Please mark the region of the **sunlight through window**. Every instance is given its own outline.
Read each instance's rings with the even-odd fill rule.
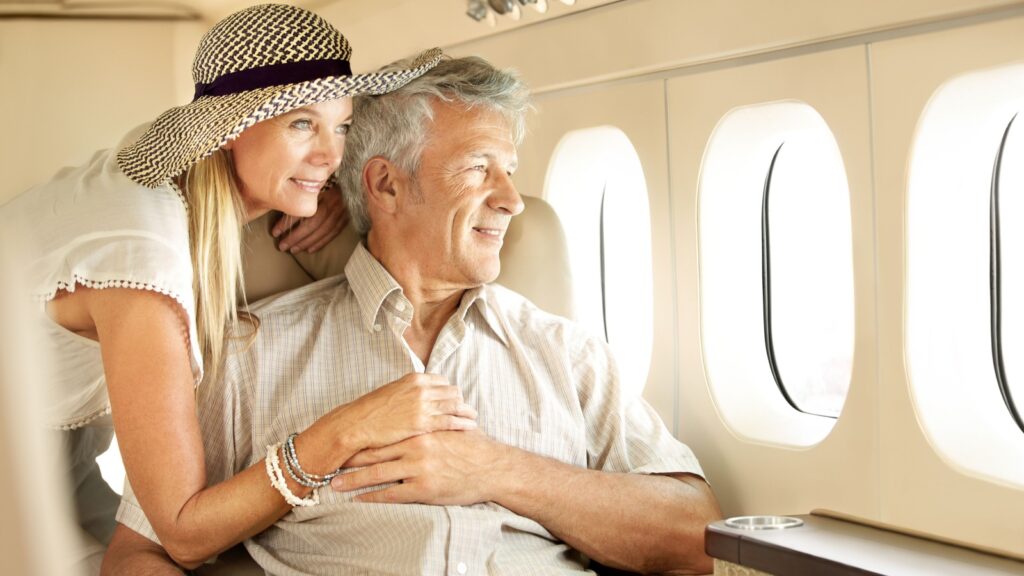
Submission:
[[[633,145],[622,131],[613,127],[597,127],[568,133],[557,146],[550,165],[545,186],[546,197],[561,219],[566,233],[572,269],[576,320],[608,341],[619,365],[625,390],[631,394],[639,394],[645,385],[650,364],[653,323],[652,257],[649,202],[642,167]]]
[[[1024,453],[1024,434],[1017,419],[1024,408],[1024,362],[1024,212],[1024,105],[1024,66],[1018,66],[973,73],[952,80],[936,91],[922,116],[911,155],[907,208],[906,354],[912,392],[920,421],[935,449],[967,473],[1024,486],[1024,459],[1010,456]]]
[[[825,438],[845,403],[852,370],[854,327],[852,247],[849,191],[843,162],[836,142],[826,123],[814,109],[801,102],[779,102],[734,109],[719,122],[706,149],[700,178],[700,241],[702,340],[709,380],[726,422],[744,436],[799,446],[811,445]]]

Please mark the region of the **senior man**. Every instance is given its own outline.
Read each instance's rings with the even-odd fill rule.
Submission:
[[[518,79],[478,58],[446,60],[399,91],[355,102],[356,124],[349,133],[342,182],[353,223],[363,238],[340,277],[328,279],[255,305],[260,327],[252,346],[228,357],[223,385],[201,387],[200,405],[210,482],[220,481],[263,459],[270,447],[333,408],[353,401],[409,373],[429,373],[459,388],[466,403],[476,409],[477,430],[433,432],[355,454],[329,485],[312,492],[278,471],[293,499],[308,504],[313,493],[319,504],[298,506],[271,527],[245,542],[250,554],[272,574],[551,574],[585,572],[588,558],[609,566],[643,572],[707,573],[711,566],[703,551],[703,527],[720,513],[692,451],[672,437],[644,400],[622,397],[616,366],[606,345],[567,320],[545,313],[515,293],[495,285],[504,231],[524,205],[512,182],[529,97]],[[127,498],[118,517],[129,529],[154,538],[138,508]],[[275,459],[302,461],[303,452],[272,451]],[[131,549],[113,545],[114,554]]]

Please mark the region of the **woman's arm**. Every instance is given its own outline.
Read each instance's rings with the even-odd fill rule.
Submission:
[[[136,576],[182,576],[183,572],[171,559],[162,547],[128,528],[122,525],[118,524],[103,560],[101,575],[115,575],[130,574]]]
[[[95,326],[102,353],[115,429],[129,481],[152,527],[170,556],[182,566],[190,567],[265,529],[291,508],[272,486],[261,462],[208,489],[202,437],[198,421],[189,357],[188,322],[177,302],[159,293],[131,289],[79,290],[60,299],[55,319],[81,318],[84,311]],[[307,471],[321,474],[335,469],[364,447],[387,445],[398,439],[438,429],[463,429],[475,427],[475,413],[462,402],[458,389],[435,376],[419,374],[406,377],[327,414],[296,438],[296,448]],[[311,491],[288,479],[290,490],[301,498]],[[89,333],[81,324],[78,331]]]

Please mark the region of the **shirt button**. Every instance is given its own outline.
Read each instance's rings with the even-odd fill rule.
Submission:
[[[404,302],[398,301],[395,307],[396,307],[397,311],[401,312],[405,311],[406,307],[406,305]]]
[[[459,562],[456,567],[457,572],[461,575],[462,574],[466,574],[466,573],[468,569],[467,565],[463,562]]]
[[[373,328],[374,330],[374,331],[378,332],[382,330],[382,326],[379,324],[375,324]]]

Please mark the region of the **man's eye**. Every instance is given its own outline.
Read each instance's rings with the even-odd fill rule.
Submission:
[[[472,171],[473,170],[481,172],[486,172],[487,168],[486,165],[479,164],[481,165],[475,165],[472,167]]]
[[[311,121],[306,119],[296,120],[296,121],[292,122],[291,127],[301,130],[307,130],[311,129],[312,125]]]

